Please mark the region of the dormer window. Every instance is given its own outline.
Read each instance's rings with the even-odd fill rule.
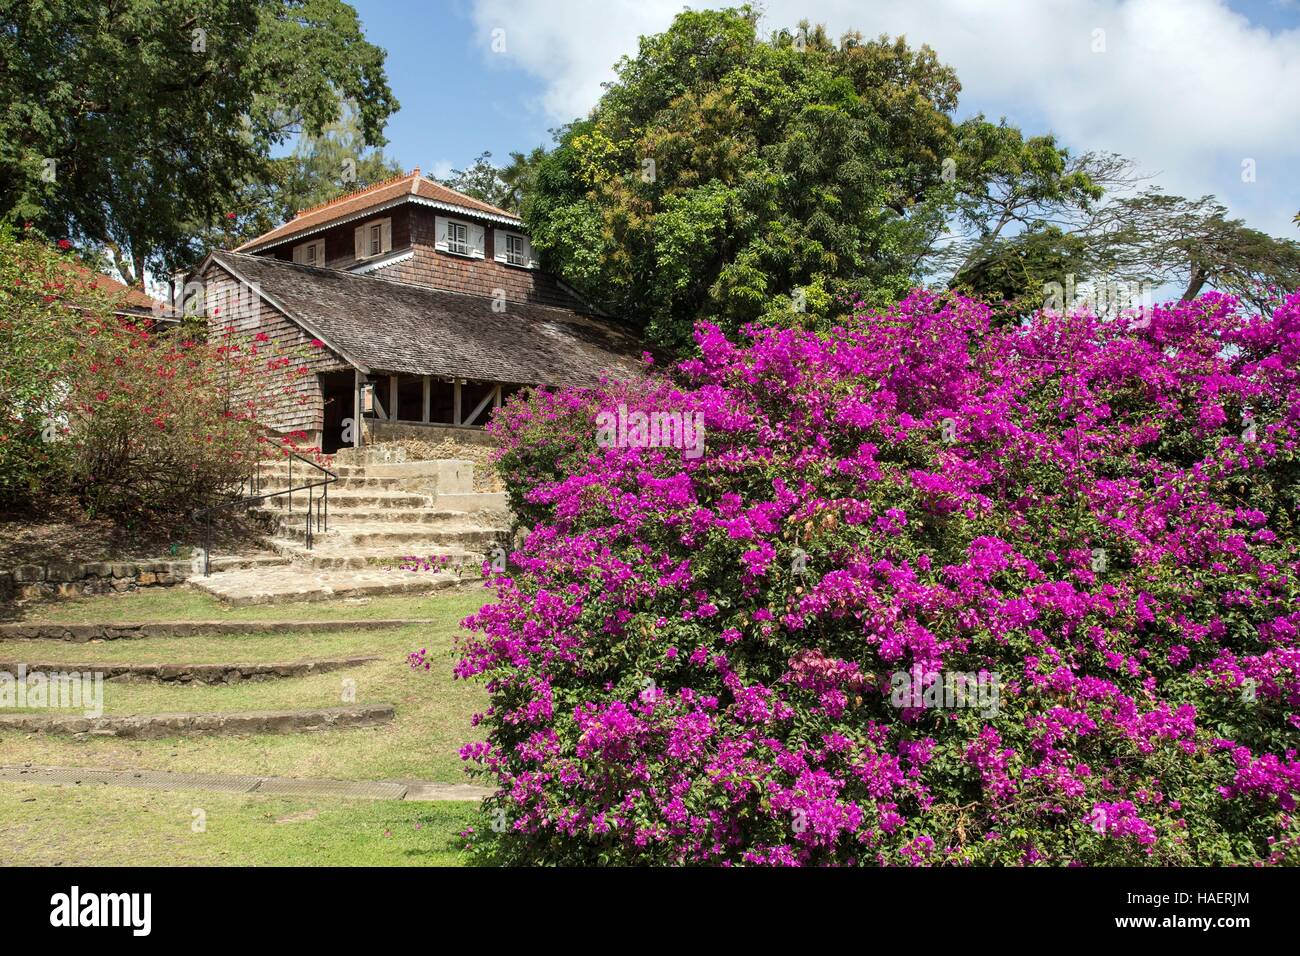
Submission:
[[[525,243],[523,237],[511,234],[507,234],[506,239],[506,259],[509,264],[519,266],[523,266],[527,264],[527,260],[525,250]]]
[[[436,216],[435,246],[438,251],[473,258],[484,258],[485,227],[476,223]]]
[[[447,231],[447,251],[461,255],[469,255],[468,232],[467,224],[455,222],[448,222]]]
[[[369,221],[354,230],[355,257],[358,261],[376,257],[392,250],[392,231],[390,218]]]
[[[498,229],[495,233],[494,257],[497,262],[523,268],[534,268],[536,264],[532,255],[531,245],[527,237],[521,233],[509,232]]]
[[[323,266],[325,262],[325,243],[323,239],[298,245],[293,248],[293,262],[313,266]]]

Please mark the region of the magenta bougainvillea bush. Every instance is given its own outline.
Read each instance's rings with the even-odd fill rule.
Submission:
[[[485,681],[491,702],[463,756],[498,787],[468,839],[488,859],[524,863],[955,865],[1256,864],[1300,862],[1300,637],[1297,439],[1300,435],[1300,294],[1280,299],[1268,315],[1250,315],[1219,294],[1107,321],[1083,313],[1010,319],[969,300],[918,291],[885,313],[863,310],[833,330],[751,327],[733,339],[706,325],[696,330],[699,356],[638,383],[534,394],[498,415],[501,464],[528,535],[505,573],[491,575],[496,598],[468,620],[456,675]]]

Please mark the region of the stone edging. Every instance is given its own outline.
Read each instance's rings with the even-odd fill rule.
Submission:
[[[295,733],[342,728],[375,726],[393,720],[396,711],[391,703],[285,711],[258,711],[215,713],[170,713],[90,717],[56,713],[0,713],[0,731],[9,730],[32,733],[104,736],[135,739],[150,739],[201,734],[217,735]]]
[[[270,632],[281,633],[334,633],[350,631],[387,630],[413,625],[433,624],[429,619],[391,619],[387,620],[340,620],[318,621],[296,620],[274,621],[170,621],[126,623],[70,623],[56,622],[0,623],[0,641],[20,639],[51,639],[83,643],[96,640],[135,639],[158,637],[181,637],[215,635],[240,635]]]
[[[238,682],[303,677],[358,666],[380,660],[379,656],[359,656],[353,657],[270,663],[205,663],[201,664],[111,663],[54,663],[19,661],[0,662],[0,673],[18,674],[20,666],[28,673],[40,672],[48,674],[72,672],[102,675],[104,680],[180,682],[201,684]]]

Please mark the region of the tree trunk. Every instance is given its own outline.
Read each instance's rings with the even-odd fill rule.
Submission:
[[[1207,282],[1207,276],[1202,270],[1194,270],[1191,275],[1188,285],[1182,296],[1180,301],[1189,301],[1195,298],[1200,292]]]

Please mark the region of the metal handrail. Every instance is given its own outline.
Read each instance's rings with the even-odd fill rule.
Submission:
[[[211,522],[212,514],[223,509],[245,507],[276,497],[288,495],[288,514],[293,515],[293,492],[307,491],[309,496],[305,523],[305,547],[311,551],[313,544],[313,519],[318,532],[328,532],[328,486],[338,480],[338,475],[329,469],[294,452],[285,451],[289,469],[288,488],[262,494],[262,458],[257,461],[255,471],[241,482],[241,488],[246,487],[254,493],[194,511],[194,517],[204,522],[203,576],[210,576],[211,532]],[[311,482],[295,487],[293,483],[293,462],[295,458],[326,476],[324,480]],[[323,489],[319,497],[314,497],[316,488]]]

